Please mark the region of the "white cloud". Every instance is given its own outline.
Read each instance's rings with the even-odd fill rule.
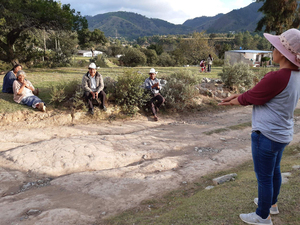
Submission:
[[[88,15],[92,16],[103,13],[121,11],[134,12],[145,16],[149,18],[158,18],[176,24],[181,24],[188,19],[192,19],[196,17],[207,16],[214,16],[220,13],[227,13],[234,9],[238,9],[246,6],[253,2],[253,0],[197,0],[199,1],[191,0],[180,1],[178,0],[84,0],[86,1],[78,0],[59,0],[64,4],[70,4],[73,9],[80,11],[82,15]]]

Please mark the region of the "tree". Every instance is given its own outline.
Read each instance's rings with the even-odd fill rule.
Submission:
[[[291,28],[298,28],[300,24],[300,2],[296,0],[256,0],[256,2],[264,2],[263,6],[258,10],[264,14],[264,16],[257,24],[256,31],[261,31],[264,27],[264,31],[269,33],[274,31],[276,34],[280,34],[285,31]]]
[[[98,44],[103,45],[108,42],[107,38],[105,37],[104,32],[98,29],[94,29],[94,31],[89,31],[88,29],[84,29],[80,31],[78,31],[79,46],[80,45],[82,49],[89,48],[93,47]]]
[[[148,49],[152,49],[156,51],[157,55],[161,55],[163,52],[164,51],[162,46],[158,44],[152,44],[148,47],[146,48]]]
[[[146,55],[147,59],[147,65],[152,66],[154,66],[156,63],[158,59],[158,57],[155,50],[151,49],[148,49],[143,48],[139,49]]]
[[[1,20],[0,25],[0,60],[13,63],[24,53],[18,49],[17,42],[20,38],[22,34],[31,29],[50,30],[54,30],[77,31],[87,27],[87,20],[81,16],[79,12],[75,13],[76,10],[70,9],[70,5],[63,5],[52,0],[1,0],[0,5],[0,16]]]
[[[179,48],[182,53],[185,57],[187,61],[187,64],[196,65],[202,60],[200,59],[206,59],[210,53],[215,59],[214,49],[212,45],[211,47],[208,42],[208,39],[204,37],[204,33],[202,32],[200,33],[194,32],[192,38],[184,39],[182,39],[179,44]]]
[[[129,48],[125,53],[125,55],[120,57],[120,61],[124,63],[125,66],[129,66],[134,67],[140,65],[144,65],[146,62],[147,58],[144,53],[143,53],[138,49],[133,48]]]

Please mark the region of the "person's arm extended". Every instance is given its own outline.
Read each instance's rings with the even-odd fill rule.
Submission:
[[[240,94],[233,94],[235,95],[231,95],[231,96],[226,98],[222,100],[222,102],[217,105],[240,105],[239,101],[238,100],[238,96],[239,98]]]

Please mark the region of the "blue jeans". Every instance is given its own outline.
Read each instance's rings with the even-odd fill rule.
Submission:
[[[24,104],[31,107],[35,108],[36,104],[40,102],[43,102],[41,99],[36,96],[28,96],[30,97],[23,98],[20,103],[23,104]]]
[[[284,149],[289,143],[281,143],[270,140],[261,133],[253,132],[251,136],[252,144],[252,155],[254,164],[254,168],[258,184],[258,207],[255,213],[264,219],[268,217],[270,208],[273,204],[277,203],[277,198],[279,194],[281,185],[281,178],[280,163]]]

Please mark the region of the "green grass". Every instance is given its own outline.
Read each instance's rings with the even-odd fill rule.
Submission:
[[[40,88],[40,98],[47,103],[49,110],[52,106],[49,103],[51,98],[50,93],[51,87],[66,82],[76,80],[80,85],[83,74],[87,72],[88,63],[87,61],[86,68],[76,68],[72,67],[56,68],[43,68],[25,69],[27,76],[26,78],[31,81],[34,86]],[[214,78],[218,78],[217,74],[223,69],[220,67],[214,67],[211,73],[199,73],[199,67],[154,67],[158,71],[157,78],[165,78],[169,76],[173,73],[179,70],[187,70],[191,71],[193,75],[201,78],[205,77]],[[0,92],[0,113],[9,113],[24,109],[24,106],[19,105],[13,101],[13,95],[3,94],[5,93]],[[102,74],[104,78],[109,77],[117,79],[118,76],[122,76],[125,70],[131,69],[133,68],[119,67],[112,67],[110,68],[100,68],[98,71]],[[136,67],[132,69],[138,71],[147,76],[151,67]],[[4,75],[0,75],[0,87],[2,91],[3,79]]]
[[[252,200],[257,196],[257,184],[253,168],[253,163],[250,161],[233,169],[208,175],[197,180],[179,189],[166,194],[162,197],[154,199],[150,199],[143,202],[137,207],[103,221],[99,221],[98,224],[115,225],[137,224],[141,225],[156,224],[192,225],[196,224],[203,225],[241,225],[245,224],[239,218],[239,213],[247,213],[255,211],[256,207]],[[286,148],[281,164],[283,172],[291,172],[292,176],[287,184],[283,184],[281,190],[278,203],[280,212],[279,215],[272,216],[273,223],[277,225],[296,225],[300,224],[300,197],[299,192],[300,170],[291,169],[293,165],[299,165],[300,150],[299,145],[290,146]],[[210,190],[205,190],[206,186],[213,185],[212,178],[231,173],[238,173],[236,180],[219,185]]]
[[[247,123],[243,123],[232,126],[230,126],[226,128],[221,128],[205,132],[204,133],[204,134],[209,135],[216,133],[219,133],[230,130],[239,130],[243,129],[247,127],[251,127],[251,122],[245,122]]]

